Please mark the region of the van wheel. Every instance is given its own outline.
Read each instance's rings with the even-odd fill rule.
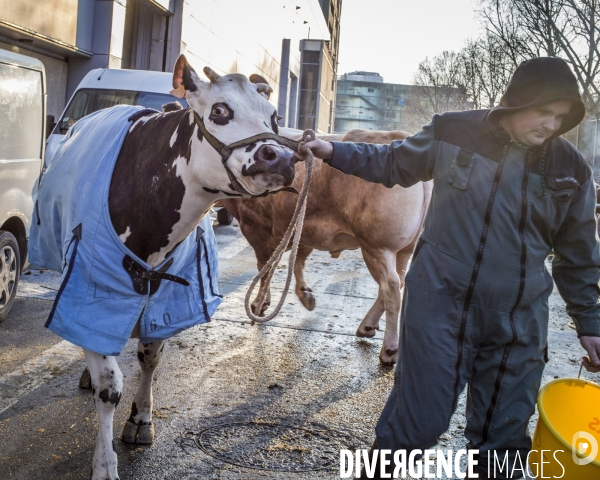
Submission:
[[[7,317],[15,298],[19,279],[20,267],[20,256],[19,249],[16,238],[9,232],[0,230],[0,322]]]
[[[227,209],[222,207],[217,212],[217,219],[220,225],[230,225],[233,221],[233,216]]]

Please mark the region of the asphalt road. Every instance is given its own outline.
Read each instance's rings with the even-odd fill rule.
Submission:
[[[378,356],[383,333],[369,340],[355,338],[354,330],[376,297],[377,287],[365,268],[359,252],[344,252],[339,260],[330,259],[327,253],[315,252],[308,261],[306,277],[318,300],[314,311],[307,312],[291,292],[280,317],[264,326],[251,326],[244,315],[243,300],[247,287],[256,272],[253,253],[236,226],[215,227],[219,244],[220,268],[220,291],[226,298],[210,323],[186,331],[168,341],[162,363],[157,370],[154,390],[156,439],[151,446],[132,446],[116,440],[121,480],[182,479],[339,479],[339,448],[367,448],[372,440],[373,428],[393,383],[393,369],[379,365]],[[85,365],[81,351],[43,328],[59,283],[56,274],[34,270],[23,276],[18,296],[8,319],[0,324],[0,479],[88,479],[95,444],[97,420],[90,392],[78,389],[78,378]],[[581,351],[574,332],[568,328],[564,305],[555,291],[551,299],[550,359],[544,381],[560,376],[577,376]],[[119,358],[125,384],[123,398],[115,416],[115,438],[120,436],[139,377],[135,343],[131,340]],[[441,437],[439,448],[463,448],[464,396],[447,434]],[[284,283],[284,268],[279,269],[274,280],[273,294],[277,297]]]

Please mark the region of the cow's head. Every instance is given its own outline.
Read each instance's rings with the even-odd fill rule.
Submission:
[[[184,56],[180,55],[175,66],[173,76],[173,95],[186,98],[189,104],[204,124],[206,131],[223,144],[228,146],[262,133],[278,133],[276,110],[267,100],[272,88],[265,84],[253,84],[242,74],[231,74],[221,76],[208,67],[203,69],[209,81],[201,80]],[[277,190],[292,183],[295,171],[294,165],[296,160],[292,150],[280,145],[273,138],[259,141],[234,149],[226,161],[226,166],[246,192],[252,195],[260,195],[269,190]],[[228,180],[225,185],[213,185],[213,188],[231,190]]]

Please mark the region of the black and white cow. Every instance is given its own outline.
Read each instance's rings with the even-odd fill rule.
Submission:
[[[264,98],[271,90],[267,85],[253,84],[243,75],[235,74],[220,76],[207,67],[203,70],[211,82],[202,81],[182,54],[175,65],[173,80],[174,92],[186,97],[191,109],[165,113],[151,113],[138,119],[130,128],[119,155],[111,181],[109,196],[109,210],[112,223],[118,235],[130,250],[153,267],[159,265],[172,250],[194,230],[216,200],[230,196],[248,196],[259,195],[291,185],[294,175],[295,157],[291,149],[281,146],[273,137],[277,130],[275,108]],[[99,430],[93,462],[92,480],[117,479],[117,456],[113,444],[113,415],[122,393],[123,377],[115,358],[84,350],[93,389],[93,395],[99,418]],[[152,419],[152,377],[161,357],[163,342],[138,345],[138,357],[141,368],[140,384],[131,407],[131,414],[123,429],[122,440],[133,443],[151,443],[154,438]],[[233,146],[230,152],[217,151],[219,145]],[[255,138],[252,142],[236,147],[248,138]]]

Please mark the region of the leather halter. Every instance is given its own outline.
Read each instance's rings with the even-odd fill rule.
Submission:
[[[252,195],[241,185],[233,173],[227,166],[227,161],[235,149],[248,146],[261,141],[272,140],[280,144],[297,152],[299,142],[280,136],[274,133],[264,132],[227,145],[220,141],[208,131],[202,118],[192,109],[195,121],[200,131],[204,137],[217,153],[221,156],[223,165],[229,177],[233,189],[239,193],[253,197],[262,197],[274,192],[268,191],[259,195]],[[299,192],[293,187],[285,187],[277,191],[291,191],[297,193]]]

